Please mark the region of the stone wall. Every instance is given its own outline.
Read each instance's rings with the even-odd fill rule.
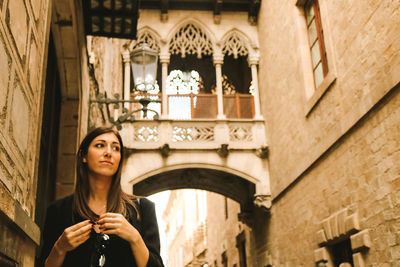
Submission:
[[[51,0],[1,0],[0,5],[0,197],[0,261],[5,264],[12,264],[16,263],[20,266],[32,266],[34,261],[35,249],[40,239],[40,231],[34,222],[39,142],[41,126],[43,93],[44,93],[44,79],[47,56]]]
[[[246,252],[247,260],[247,266],[258,266],[255,262],[255,254],[252,250],[252,240],[250,234],[251,232],[249,227],[238,220],[238,215],[240,212],[240,204],[224,196],[210,192],[207,192],[207,206],[208,210],[207,225],[207,238],[208,242],[207,253],[208,265],[214,267],[219,266],[223,266],[221,262],[222,255],[225,251],[228,262],[228,266],[240,266],[239,255],[236,237],[242,233],[245,235]],[[227,215],[225,212],[225,205],[227,205]],[[216,261],[218,265],[213,265]]]
[[[67,0],[58,0],[53,2],[53,13],[51,29],[57,53],[57,62],[58,72],[60,76],[60,86],[62,97],[60,112],[59,136],[57,162],[57,174],[55,180],[55,198],[60,198],[73,192],[75,177],[75,160],[77,147],[86,134],[88,130],[89,96],[90,84],[86,39],[84,32],[82,1],[76,0],[71,1]]]
[[[241,266],[239,260],[239,252],[237,246],[237,239],[239,235],[243,235],[246,249],[246,262],[248,267],[258,266],[255,262],[256,258],[253,252],[254,244],[251,229],[237,219],[240,212],[240,204],[222,195],[207,191],[197,190],[175,190],[171,192],[169,201],[163,217],[167,224],[167,240],[168,258],[165,263],[167,267],[184,266],[188,266],[197,267],[206,264],[211,267],[223,266],[222,261],[222,253],[226,254],[227,266]]]
[[[399,250],[399,179],[400,171],[396,163],[399,159],[400,105],[399,85],[400,79],[400,7],[399,2],[387,1],[366,2],[360,1],[333,1],[319,0],[323,27],[332,81],[321,94],[318,87],[310,91],[308,81],[310,72],[305,61],[310,58],[308,50],[303,48],[307,38],[302,11],[295,0],[280,2],[267,0],[262,2],[259,24],[260,48],[262,52],[260,64],[260,90],[263,113],[268,126],[271,190],[274,197],[268,229],[267,253],[272,266],[311,266],[314,262],[314,251],[323,245],[319,242],[317,232],[323,228],[323,222],[343,210],[357,218],[359,223],[357,231],[368,230],[372,245],[370,249],[355,257],[355,266],[385,264],[396,266],[400,259]]]

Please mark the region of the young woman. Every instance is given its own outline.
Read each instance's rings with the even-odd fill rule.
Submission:
[[[118,132],[110,128],[96,128],[85,137],[80,146],[77,155],[77,177],[74,194],[56,201],[48,207],[43,232],[43,243],[41,257],[45,267],[74,266],[137,267],[158,267],[163,265],[159,252],[160,248],[159,234],[154,204],[145,198],[139,199],[124,193],[120,186],[123,144]]]

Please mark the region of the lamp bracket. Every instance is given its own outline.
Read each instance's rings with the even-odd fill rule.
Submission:
[[[155,100],[151,99],[146,96],[140,99],[124,100],[120,98],[119,94],[114,94],[114,99],[106,97],[106,94],[99,93],[96,99],[89,100],[90,104],[97,103],[100,110],[102,110],[104,105],[107,107],[108,121],[113,125],[120,131],[123,123],[132,122],[136,121],[134,114],[138,112],[143,112],[143,117],[147,118],[149,112],[154,113],[153,120],[159,120],[159,113],[155,110],[147,108],[150,103],[161,103],[161,100]],[[142,106],[142,108],[130,111],[122,105],[125,103],[140,103]],[[122,113],[116,118],[110,116],[109,106],[112,105],[116,111],[122,107]]]

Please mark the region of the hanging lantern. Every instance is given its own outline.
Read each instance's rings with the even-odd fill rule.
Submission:
[[[131,51],[131,64],[135,89],[136,90],[145,93],[153,89],[155,84],[157,72],[157,59],[158,61],[157,51],[152,49],[145,43],[140,43],[136,48]]]

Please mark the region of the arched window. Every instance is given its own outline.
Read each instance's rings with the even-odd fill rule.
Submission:
[[[182,58],[186,58],[186,54],[190,54],[197,55],[198,58],[200,58],[204,55],[212,55],[213,51],[211,42],[207,35],[199,28],[195,25],[190,23],[180,29],[171,40],[169,47],[169,52],[174,55],[180,54]]]
[[[174,70],[170,72],[167,78],[167,84],[168,104],[168,113],[170,118],[175,119],[191,119],[193,115],[192,112],[195,107],[196,109],[197,101],[197,95],[201,89],[202,85],[201,78],[198,72],[194,70],[186,72],[179,70]]]

